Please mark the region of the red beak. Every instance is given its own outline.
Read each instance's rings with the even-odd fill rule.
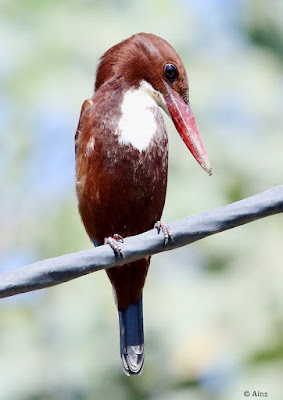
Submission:
[[[175,91],[166,84],[168,95],[165,99],[167,107],[170,113],[176,128],[184,142],[194,157],[204,170],[211,176],[212,172],[208,158],[200,135],[197,126],[191,107],[189,102],[186,103],[182,97]]]

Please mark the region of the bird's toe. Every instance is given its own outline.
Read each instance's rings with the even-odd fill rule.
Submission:
[[[124,254],[119,243],[120,242],[124,243],[123,242],[123,238],[119,235],[114,233],[113,237],[108,237],[104,239],[104,244],[108,244],[114,252],[116,258],[125,258]]]
[[[157,230],[158,234],[162,231],[164,238],[164,244],[167,245],[170,239],[173,243],[174,239],[171,230],[167,222],[160,220],[161,221],[157,221],[154,226]]]

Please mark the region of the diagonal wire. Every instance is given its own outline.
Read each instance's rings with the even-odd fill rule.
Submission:
[[[184,218],[169,224],[174,238],[174,242],[169,242],[167,246],[164,246],[162,235],[157,235],[155,228],[144,233],[124,239],[124,243],[120,245],[125,255],[124,259],[114,257],[112,251],[109,246],[105,245],[93,249],[65,255],[44,260],[0,275],[0,298],[8,297],[17,294],[40,289],[56,285],[96,271],[127,263],[161,252],[175,249],[214,234],[275,214],[283,212],[283,184],[256,195],[231,204],[202,213]]]

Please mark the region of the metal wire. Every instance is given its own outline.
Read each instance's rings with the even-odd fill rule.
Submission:
[[[109,268],[131,262],[160,252],[167,251],[186,245],[211,235],[275,214],[283,212],[283,184],[256,195],[231,204],[173,222],[170,226],[174,239],[164,246],[162,235],[158,235],[156,229],[151,230],[133,237],[126,238],[121,245],[125,258],[115,258],[112,251],[107,244],[96,248],[41,261],[0,275],[0,297],[3,298],[26,292],[53,286],[99,270]]]

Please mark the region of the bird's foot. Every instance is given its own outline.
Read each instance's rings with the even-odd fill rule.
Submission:
[[[159,221],[157,221],[154,226],[157,230],[158,234],[162,231],[164,238],[164,245],[167,245],[170,239],[173,243],[174,241],[174,239],[169,226],[168,223],[162,220]]]
[[[119,242],[122,243],[124,242],[123,237],[118,234],[114,234],[113,237],[108,237],[104,239],[104,244],[108,244],[114,252],[116,258],[125,258],[125,256],[119,244]]]

